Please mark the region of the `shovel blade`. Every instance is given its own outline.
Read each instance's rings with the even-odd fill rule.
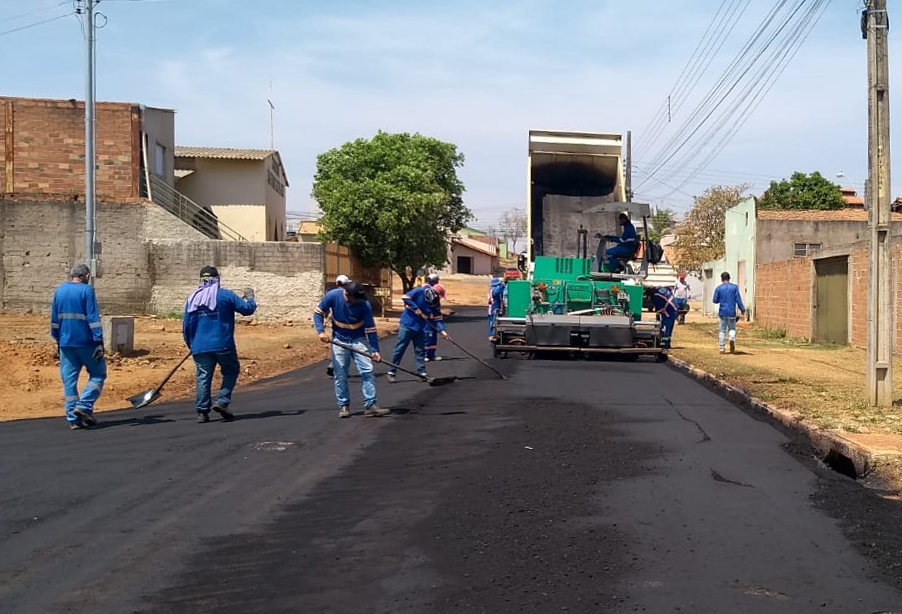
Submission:
[[[447,377],[430,378],[428,381],[429,386],[435,387],[453,384],[458,378],[455,376],[451,376]]]
[[[127,399],[132,405],[134,409],[142,408],[150,404],[157,399],[160,395],[159,389],[155,388],[133,396]]]

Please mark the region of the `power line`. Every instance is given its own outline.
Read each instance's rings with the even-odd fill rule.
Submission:
[[[32,23],[5,31],[0,31],[0,37],[21,31],[32,28],[68,17],[76,13],[73,11],[65,14],[56,16],[51,18]]]
[[[56,4],[43,7],[8,17],[3,17],[0,21],[15,21],[36,14],[53,10],[64,5],[69,4],[69,0],[64,0]]]

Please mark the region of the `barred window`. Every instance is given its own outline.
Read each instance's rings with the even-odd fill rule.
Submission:
[[[794,243],[794,257],[805,257],[811,254],[822,247],[822,243]]]

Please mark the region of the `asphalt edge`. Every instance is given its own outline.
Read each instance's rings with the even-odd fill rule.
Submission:
[[[879,465],[879,460],[883,456],[860,444],[844,438],[837,433],[823,429],[804,420],[792,412],[774,407],[743,390],[687,362],[670,355],[667,362],[673,369],[691,377],[726,399],[753,413],[760,414],[807,441],[823,462],[831,454],[843,456],[851,461],[859,478],[864,478],[873,472]]]

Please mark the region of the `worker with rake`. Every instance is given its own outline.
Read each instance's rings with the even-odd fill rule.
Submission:
[[[429,327],[434,326],[442,338],[448,339],[449,335],[445,329],[440,308],[440,298],[433,286],[426,284],[410,291],[403,296],[405,308],[400,320],[400,325],[395,346],[392,354],[391,363],[399,364],[408,346],[413,342],[416,371],[422,378],[427,378],[425,363],[425,346],[426,334]],[[394,367],[390,367],[387,376],[389,383],[396,383],[396,372]]]
[[[362,285],[355,281],[347,281],[341,287],[328,291],[313,313],[314,325],[321,341],[325,343],[332,343],[332,364],[334,375],[334,387],[340,418],[350,418],[350,394],[348,380],[351,360],[353,359],[361,379],[365,413],[368,417],[380,417],[389,414],[390,410],[378,406],[373,361],[380,362],[379,341],[372,309]],[[324,321],[331,314],[332,321],[332,336],[325,334]]]

